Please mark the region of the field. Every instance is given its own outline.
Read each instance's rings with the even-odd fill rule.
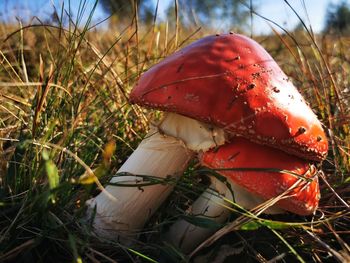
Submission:
[[[315,215],[303,217],[291,214],[250,216],[246,212],[233,210],[229,224],[246,219],[208,247],[201,250],[191,259],[168,244],[162,242],[161,236],[176,218],[186,217],[185,211],[208,184],[208,180],[195,159],[176,185],[172,194],[148,222],[138,240],[129,245],[99,237],[93,231],[91,222],[85,218],[85,201],[101,192],[96,182],[106,185],[147,133],[150,121],[161,117],[161,112],[144,109],[128,103],[128,95],[142,73],[170,54],[199,38],[216,33],[204,28],[187,28],[173,20],[169,24],[141,25],[135,19],[129,24],[104,30],[93,27],[89,22],[71,21],[66,25],[59,23],[66,14],[57,10],[58,21],[51,24],[39,23],[29,26],[18,24],[1,24],[0,64],[0,262],[186,262],[192,260],[196,262],[233,262],[301,262],[350,262],[350,256],[350,172],[350,78],[350,38],[336,35],[314,35],[307,27],[293,32],[276,33],[272,35],[254,37],[273,57],[298,88],[323,124],[328,137],[330,147],[327,159],[319,165],[323,172],[319,176],[322,197]],[[188,215],[189,220],[197,221]],[[208,221],[206,227],[212,227]]]

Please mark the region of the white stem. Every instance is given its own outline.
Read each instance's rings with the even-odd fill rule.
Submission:
[[[125,176],[114,176],[110,183],[130,184],[133,186],[116,186],[110,185],[105,188],[108,193],[115,198],[111,198],[102,192],[95,198],[88,201],[90,211],[96,207],[96,216],[94,222],[94,226],[96,230],[101,236],[108,237],[133,237],[135,233],[139,232],[150,217],[163,202],[173,189],[173,185],[169,184],[158,184],[147,186],[137,187],[137,185],[145,183],[145,179],[136,175],[148,175],[162,178],[166,178],[171,176],[177,178],[183,173],[187,166],[188,162],[192,157],[193,153],[185,147],[183,142],[172,137],[150,132],[149,137],[143,141],[119,170],[118,173],[126,172],[135,175]]]
[[[226,207],[231,205],[222,198],[224,197],[232,201],[232,195],[227,186],[215,178],[213,178],[210,186],[192,205],[190,209],[189,214],[203,218],[207,218],[212,220],[219,224],[224,223],[227,219],[231,211]],[[194,225],[183,219],[179,219],[169,229],[165,236],[165,240],[179,248],[182,252],[187,253],[191,252],[195,248],[204,240],[216,232],[217,228],[206,228]]]
[[[186,168],[189,161],[194,155],[195,151],[205,150],[224,143],[225,139],[223,130],[217,128],[213,128],[208,125],[180,115],[174,114],[167,114],[157,128],[150,131],[147,139],[143,140],[139,146],[119,170],[118,173],[125,172],[135,175],[133,176],[116,176],[110,182],[115,183],[132,185],[132,187],[114,186],[110,185],[106,187],[106,191],[102,192],[96,197],[87,202],[90,214],[96,206],[96,216],[94,220],[94,225],[97,233],[105,237],[119,238],[124,237],[135,237],[135,233],[139,232],[150,217],[158,208],[163,202],[173,189],[173,185],[161,184],[147,186],[137,187],[138,184],[144,184],[143,178],[136,175],[147,175],[161,178],[165,178],[169,176],[180,177]],[[160,134],[158,130],[165,135]]]
[[[228,218],[231,211],[229,208],[232,205],[223,198],[225,198],[232,201],[233,199],[231,192],[227,185],[224,184],[216,178],[211,178],[211,184],[207,190],[200,196],[196,200],[192,205],[189,212],[194,216],[210,219],[219,224],[224,223]],[[207,228],[194,225],[182,219],[178,219],[170,228],[165,236],[165,240],[179,248],[184,253],[191,253],[195,248],[212,235],[219,229],[215,228]],[[251,209],[259,205],[264,202],[262,199],[255,195],[253,195],[238,185],[232,182],[230,182],[232,192],[234,193],[235,198],[235,202],[246,209]],[[281,213],[284,211],[276,207],[270,207],[264,213],[274,214]]]

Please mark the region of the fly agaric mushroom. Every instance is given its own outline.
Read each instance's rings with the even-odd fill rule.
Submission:
[[[312,165],[308,161],[273,148],[251,142],[241,137],[235,137],[230,140],[230,142],[215,149],[205,152],[200,155],[200,161],[202,165],[215,170],[220,174],[226,177],[233,187],[235,198],[237,195],[236,186],[242,187],[252,194],[253,198],[261,197],[256,202],[244,203],[246,201],[234,200],[249,210],[253,208],[250,204],[257,205],[262,203],[266,200],[272,199],[273,203],[269,203],[268,207],[273,205],[290,212],[301,215],[307,215],[311,214],[316,210],[320,196],[316,168]],[[193,225],[182,219],[172,225],[169,230],[166,238],[178,247],[185,253],[191,252],[203,241],[214,233],[215,229],[202,227]],[[227,196],[228,190],[227,186],[222,183],[221,187],[217,188],[219,193],[213,194],[209,191],[204,193],[201,197],[197,199],[191,208],[191,213],[200,217],[210,219],[217,223],[224,223],[227,219],[227,213],[230,211],[224,207],[230,204],[225,202],[223,197]],[[264,207],[260,212],[265,212]]]
[[[328,143],[320,122],[293,84],[263,47],[250,38],[234,33],[205,37],[191,44],[168,57],[144,73],[130,95],[130,102],[150,108],[174,112],[215,126],[234,136],[241,136],[259,144],[267,145],[309,160],[321,161],[325,158],[328,148]]]
[[[218,172],[229,178],[252,193],[262,197],[265,200],[273,198],[283,193],[289,189],[295,187],[288,192],[289,198],[283,198],[277,202],[277,205],[283,209],[299,215],[310,215],[316,210],[320,196],[318,184],[318,178],[315,176],[317,171],[315,167],[310,164],[308,160],[304,160],[276,149],[253,143],[243,138],[237,137],[232,139],[230,143],[225,144],[214,151],[210,150],[202,154],[201,159],[201,163],[209,168],[216,169],[225,168]],[[234,168],[242,169],[242,171],[236,171],[229,169]],[[298,186],[294,186],[299,180],[301,181]],[[244,172],[244,168],[250,169]]]
[[[204,151],[210,148],[224,143],[225,137],[242,136],[253,142],[273,147],[310,160],[321,161],[326,155],[328,147],[326,137],[319,121],[297,90],[272,58],[258,43],[242,35],[232,33],[206,37],[193,43],[168,57],[143,74],[130,95],[130,102],[149,108],[176,113],[175,117],[166,118],[159,127],[164,133],[163,137],[173,142],[157,145],[159,140],[148,142],[149,147],[141,144],[131,157],[138,155],[124,165],[121,170],[136,174],[131,180],[142,180],[137,174],[145,174],[163,177],[182,172],[193,153],[187,149],[193,140],[201,142],[197,137],[203,130],[206,140],[216,134],[221,135],[211,139],[209,144],[195,148],[194,151]],[[147,219],[160,204],[155,197],[163,196],[162,201],[172,188],[164,185],[157,192],[150,187],[134,188],[124,188],[128,192],[127,197],[120,195],[121,187],[109,186],[105,189],[116,198],[118,202],[108,198],[103,192],[90,202],[90,206],[96,207],[95,227],[130,231],[139,230]],[[184,148],[181,153],[172,154],[172,143]],[[175,163],[180,167],[167,170],[169,160]],[[138,211],[143,219],[133,218],[127,214],[133,215],[133,211]],[[158,161],[159,151],[165,159]],[[183,117],[187,120],[187,125],[183,125]],[[178,155],[185,155],[189,157],[181,159]],[[134,220],[138,220],[138,224],[130,223]],[[148,159],[140,164],[142,158]],[[115,180],[124,180],[117,176]]]

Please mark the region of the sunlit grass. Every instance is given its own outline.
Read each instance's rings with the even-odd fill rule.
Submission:
[[[187,43],[211,32],[205,30],[181,28],[177,18],[168,24],[144,26],[139,24],[135,19],[127,25],[121,25],[118,31],[98,31],[88,22],[82,25],[78,18],[83,9],[78,12],[77,19],[64,26],[62,24],[27,26],[1,24],[1,31],[5,32],[0,43],[0,248],[0,260],[37,262],[96,261],[108,262],[119,261],[157,261],[176,262],[190,260],[173,247],[161,241],[162,234],[173,221],[181,217],[209,227],[213,222],[196,220],[185,212],[189,205],[209,184],[205,174],[194,161],[179,182],[168,181],[176,184],[174,192],[167,201],[151,219],[135,244],[127,246],[111,240],[103,240],[94,234],[89,221],[83,218],[85,201],[98,193],[100,189],[94,183],[106,184],[136,147],[146,133],[149,119],[158,118],[160,114],[128,104],[128,94],[142,72]],[[258,41],[268,50],[299,89],[323,123],[329,137],[330,151],[327,160],[321,165],[325,175],[320,177],[322,197],[319,209],[313,217],[302,217],[289,214],[280,216],[256,215],[237,207],[233,210],[231,222],[226,225],[226,235],[214,243],[211,248],[226,245],[239,252],[242,263],[254,259],[260,262],[276,259],[288,261],[315,262],[348,260],[350,251],[348,244],[350,223],[349,211],[350,185],[350,114],[349,105],[350,101],[349,78],[350,71],[349,38],[323,35],[314,35],[304,29],[286,34],[277,33],[273,36],[257,37]],[[198,253],[209,253],[207,258],[215,258],[217,254],[208,248]],[[67,15],[64,10],[58,9],[57,17],[62,19]]]

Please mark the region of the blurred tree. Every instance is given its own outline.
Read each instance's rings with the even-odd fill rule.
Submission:
[[[178,0],[179,2],[180,13],[183,17],[185,23],[188,22],[194,23],[198,25],[204,25],[214,27],[227,26],[233,28],[241,29],[247,26],[248,19],[250,14],[249,7],[251,7],[253,0],[219,0],[215,1],[209,0]],[[182,15],[180,12],[184,12]]]
[[[104,10],[109,14],[113,16],[113,18],[119,21],[124,21],[122,20],[131,21],[135,14],[135,6],[137,6],[138,14],[140,20],[144,23],[149,23],[153,20],[154,10],[155,8],[152,0],[98,0]]]
[[[325,31],[329,33],[339,32],[342,34],[350,34],[350,8],[346,1],[343,1],[337,5],[333,4],[329,4],[328,9],[326,16],[326,20]]]

